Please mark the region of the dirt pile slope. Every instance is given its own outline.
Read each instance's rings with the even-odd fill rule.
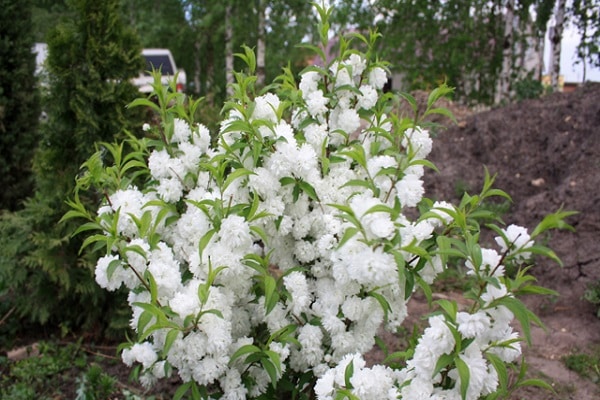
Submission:
[[[512,196],[513,203],[504,219],[507,224],[514,223],[533,229],[543,216],[562,207],[566,210],[575,210],[580,213],[569,218],[568,222],[576,229],[575,233],[566,231],[553,233],[548,242],[565,264],[562,269],[550,261],[542,261],[533,271],[543,285],[559,292],[560,297],[551,301],[534,299],[527,300],[549,328],[547,333],[540,330],[535,334],[532,362],[540,374],[550,377],[557,385],[573,387],[575,392],[566,396],[527,396],[532,399],[559,398],[596,399],[600,397],[597,386],[577,381],[575,374],[565,369],[559,358],[570,353],[600,346],[600,321],[594,315],[594,307],[582,299],[583,293],[589,283],[600,279],[600,83],[586,85],[571,93],[555,93],[536,100],[531,100],[471,115],[458,125],[441,132],[434,140],[434,149],[430,157],[441,173],[429,172],[425,179],[427,197],[459,200],[458,195],[464,188],[470,193],[478,193],[482,185],[485,165],[492,174],[497,174],[496,186]]]

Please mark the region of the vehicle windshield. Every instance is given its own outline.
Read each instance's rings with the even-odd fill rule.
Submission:
[[[160,69],[163,75],[174,75],[174,71],[173,71],[171,63],[167,55],[144,55],[146,62],[145,74],[150,76],[150,73],[153,69],[158,70]]]

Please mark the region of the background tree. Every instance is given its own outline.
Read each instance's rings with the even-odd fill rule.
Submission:
[[[559,88],[560,62],[562,46],[562,38],[564,27],[566,20],[566,0],[557,0],[554,15],[553,23],[550,32],[550,36],[551,50],[550,54],[551,58],[550,63],[550,67],[551,85],[553,89],[557,91]]]
[[[50,30],[54,28],[57,22],[63,18],[73,17],[73,11],[68,4],[68,0],[31,0],[32,7],[33,31],[35,42],[45,43],[47,39],[46,36]]]
[[[307,53],[294,47],[313,30],[314,15],[310,3],[303,0],[280,1],[270,0],[253,0],[249,1],[231,0],[216,2],[204,0],[185,0],[183,4],[192,31],[194,56],[196,64],[191,73],[188,70],[188,78],[193,77],[195,93],[208,97],[211,102],[218,104],[224,99],[227,79],[227,71],[244,67],[240,62],[231,55],[240,51],[243,44],[257,50],[257,62],[262,63],[260,55],[264,48],[264,81],[271,81],[289,62],[296,73],[306,64]]]
[[[168,48],[172,52],[178,68],[186,70],[186,74],[191,74],[194,68],[195,59],[193,49],[192,29],[187,18],[183,3],[179,0],[156,0],[152,1],[144,0],[121,0],[124,21],[134,29],[140,40],[142,48]]]
[[[18,3],[7,0],[0,0],[0,59],[2,63],[0,70],[0,188],[0,209],[17,210],[23,199],[32,193],[31,160],[38,137],[37,132],[38,118],[40,114],[39,95],[34,74],[36,65],[35,56],[32,52],[34,41],[31,12],[31,5],[29,0]]]
[[[118,0],[74,0],[69,2],[74,17],[60,22],[48,35],[49,95],[44,104],[50,120],[43,126],[41,140],[34,158],[35,195],[27,201],[23,210],[5,215],[0,220],[0,231],[4,240],[0,245],[0,279],[9,289],[9,299],[22,317],[41,323],[59,324],[65,328],[111,321],[111,304],[104,293],[98,289],[92,273],[96,257],[91,251],[78,256],[81,242],[70,238],[75,226],[58,223],[62,216],[68,209],[64,201],[72,195],[75,177],[82,162],[92,154],[98,141],[110,141],[125,130],[140,126],[140,119],[126,109],[126,105],[138,95],[137,90],[129,81],[143,69],[140,45],[135,33],[121,21]],[[84,201],[98,203],[100,194],[90,193]]]
[[[577,48],[577,55],[578,59],[583,65],[583,76],[582,81],[585,82],[586,78],[586,63],[589,62],[592,66],[600,67],[600,0],[573,0],[571,9],[571,13],[573,17],[573,21],[581,37],[581,40]]]

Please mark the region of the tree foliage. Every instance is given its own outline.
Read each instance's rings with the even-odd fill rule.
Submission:
[[[39,113],[39,93],[36,87],[35,68],[35,56],[32,52],[34,41],[32,33],[31,5],[29,1],[17,3],[6,0],[0,0],[0,58],[2,65],[0,72],[0,188],[0,209],[16,210],[24,198],[31,194],[32,184],[30,162],[37,139],[37,129]]]
[[[118,0],[97,1],[89,0],[74,0],[69,3],[75,18],[62,21],[48,34],[48,51],[49,94],[44,104],[50,120],[43,126],[41,140],[34,158],[35,194],[26,201],[24,209],[16,213],[4,215],[0,221],[0,233],[9,239],[0,244],[0,279],[9,289],[10,297],[21,316],[40,323],[59,323],[72,326],[97,322],[108,316],[106,298],[95,286],[90,266],[95,264],[95,256],[90,252],[79,255],[80,242],[70,238],[74,226],[58,223],[68,208],[65,201],[73,190],[75,177],[81,164],[94,150],[96,142],[112,140],[126,130],[139,125],[140,116],[127,111],[126,105],[137,96],[137,89],[128,81],[139,73],[143,66],[137,37],[120,19]],[[88,193],[83,201],[97,203],[101,194]]]
[[[571,10],[574,22],[581,36],[581,40],[577,48],[577,58],[585,65],[588,61],[592,66],[600,67],[600,0],[573,0]]]

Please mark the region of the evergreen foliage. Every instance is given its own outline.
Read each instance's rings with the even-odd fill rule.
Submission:
[[[30,1],[16,2],[8,0],[0,0],[0,59],[2,63],[0,70],[0,188],[0,209],[17,210],[23,199],[31,194],[32,187],[31,170],[31,159],[37,139],[37,124],[40,110],[39,105],[39,95],[34,74],[35,68],[35,54],[31,53],[34,45]]]
[[[27,201],[24,209],[16,213],[4,215],[0,221],[0,231],[7,239],[0,244],[0,287],[5,287],[20,316],[39,323],[61,324],[64,329],[110,321],[112,308],[106,297],[95,285],[92,271],[96,256],[90,252],[78,254],[81,242],[70,237],[75,226],[58,222],[68,209],[65,200],[72,195],[75,178],[82,163],[93,152],[98,141],[111,141],[126,130],[141,126],[141,115],[133,113],[125,107],[139,94],[129,80],[138,75],[144,65],[138,38],[120,19],[119,0],[96,1],[90,0],[74,0],[69,3],[76,18],[62,21],[48,35],[48,54],[49,94],[44,106],[50,118],[41,131],[42,137],[33,161],[36,187],[34,196]],[[85,193],[81,201],[96,204],[101,194]]]

